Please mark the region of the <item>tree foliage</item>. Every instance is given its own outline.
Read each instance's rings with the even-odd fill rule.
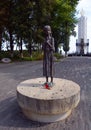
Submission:
[[[2,39],[6,40],[7,41],[6,37],[8,37],[10,45],[11,54],[13,54],[13,50],[15,45],[19,46],[20,53],[22,53],[22,47],[24,43],[27,46],[30,53],[31,55],[32,46],[35,45],[41,45],[43,41],[43,27],[46,25],[50,25],[52,28],[53,36],[55,39],[55,43],[56,53],[58,50],[58,45],[61,43],[63,43],[63,47],[65,52],[67,52],[69,49],[69,39],[70,35],[75,35],[75,33],[74,28],[77,22],[76,15],[75,17],[76,11],[76,7],[79,1],[80,0],[4,0],[0,0],[0,44],[0,51],[3,40]]]

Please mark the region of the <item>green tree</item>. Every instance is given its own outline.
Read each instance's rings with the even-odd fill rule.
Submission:
[[[55,43],[56,53],[58,50],[58,45],[61,43],[65,44],[64,45],[65,50],[64,51],[68,51],[69,49],[69,38],[70,36],[75,34],[74,27],[75,27],[77,22],[77,18],[75,17],[76,11],[76,7],[78,3],[79,0],[73,0],[75,1],[67,0],[56,0],[56,5],[55,3],[52,19],[53,17],[52,22],[53,29],[54,31],[53,30],[54,35],[56,44]],[[66,49],[67,47],[67,50]]]
[[[1,46],[2,38],[2,32],[8,32],[5,34],[9,34],[7,36],[10,42],[11,54],[13,54],[14,41],[15,42],[20,46],[20,53],[22,57],[22,54],[23,44],[27,44],[30,55],[31,55],[32,50],[32,46],[37,44],[41,45],[43,41],[43,27],[46,25],[50,25],[52,28],[53,36],[55,40],[55,44],[56,52],[58,51],[58,47],[60,43],[63,43],[64,44],[63,48],[66,53],[69,49],[69,40],[70,36],[75,34],[74,28],[76,24],[77,20],[75,16],[76,12],[76,7],[79,1],[80,0],[30,0],[9,0],[5,1],[1,0],[0,7],[0,17],[2,18],[0,22],[0,44]],[[4,34],[3,36],[6,38]]]
[[[7,4],[8,0],[6,1],[0,0],[0,50],[1,52],[2,40],[2,36],[4,29],[4,28],[6,25],[8,20],[8,16],[9,14],[7,8]]]

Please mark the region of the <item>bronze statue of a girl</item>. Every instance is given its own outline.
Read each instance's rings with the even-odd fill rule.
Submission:
[[[45,38],[43,45],[44,56],[43,59],[43,76],[47,77],[46,78],[46,83],[44,83],[49,85],[47,86],[53,86],[53,75],[54,71],[53,62],[53,52],[55,51],[54,42],[54,38],[52,36],[51,27],[48,25],[47,24],[44,28]],[[50,76],[51,80],[49,83],[48,79]]]

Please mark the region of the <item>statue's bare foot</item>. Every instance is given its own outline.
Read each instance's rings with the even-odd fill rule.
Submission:
[[[43,84],[44,88],[51,90],[49,89],[51,89],[48,82],[46,82]]]
[[[48,87],[53,87],[54,85],[53,81],[52,83],[51,81],[48,85],[50,86]]]

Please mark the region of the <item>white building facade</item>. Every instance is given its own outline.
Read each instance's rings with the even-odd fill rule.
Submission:
[[[78,25],[78,39],[76,41],[76,53],[79,54],[83,55],[84,54],[88,54],[89,50],[89,39],[87,39],[87,19],[83,12],[81,12],[81,17],[79,18]]]

